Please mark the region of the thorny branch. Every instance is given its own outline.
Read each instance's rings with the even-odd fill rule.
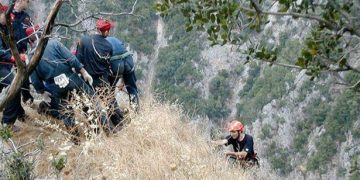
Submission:
[[[278,16],[290,16],[304,18],[312,20],[315,20],[322,24],[323,24],[333,30],[337,31],[341,29],[342,29],[339,25],[334,22],[333,22],[326,20],[315,14],[309,14],[311,13],[305,14],[304,14],[293,12],[279,12],[265,11],[261,10],[261,9],[257,3],[256,4],[254,0],[251,1],[251,6],[253,6],[255,10],[252,9],[247,7],[241,6],[240,9],[241,10],[245,11],[250,12],[261,14],[271,15]],[[350,25],[352,25],[353,24],[349,24],[346,26],[346,30],[350,32],[359,37],[360,37],[360,31],[354,27]],[[342,14],[345,15],[347,14]]]
[[[60,26],[64,27],[69,28],[74,31],[79,32],[85,32],[90,30],[82,30],[72,28],[75,27],[84,21],[92,18],[97,19],[101,18],[97,16],[133,16],[142,17],[142,16],[134,14],[135,9],[137,2],[137,0],[134,3],[130,12],[115,13],[113,12],[99,12],[93,13],[89,15],[82,18],[79,18],[79,17],[75,15],[77,19],[80,19],[76,22],[71,24],[67,23],[58,23],[54,25],[56,26]],[[72,3],[73,2],[69,1],[72,10],[70,11],[74,12]]]

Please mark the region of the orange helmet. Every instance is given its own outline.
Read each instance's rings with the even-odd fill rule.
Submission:
[[[230,122],[228,126],[228,131],[238,131],[243,132],[245,131],[245,127],[244,126],[240,121],[234,120]]]

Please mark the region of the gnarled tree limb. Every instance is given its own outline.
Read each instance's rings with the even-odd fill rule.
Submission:
[[[14,6],[15,0],[13,0],[8,11],[6,14],[7,22],[7,27],[9,31],[10,45],[11,51],[16,58],[17,72],[14,79],[11,84],[4,98],[0,100],[0,111],[2,111],[6,104],[11,101],[20,90],[23,83],[29,76],[29,75],[35,68],[38,64],[40,60],[48,41],[48,38],[54,26],[54,22],[57,14],[60,8],[64,1],[65,0],[56,0],[46,20],[44,30],[39,40],[39,43],[32,58],[30,62],[27,66],[20,60],[19,54],[15,44],[12,27],[10,21],[10,13]]]

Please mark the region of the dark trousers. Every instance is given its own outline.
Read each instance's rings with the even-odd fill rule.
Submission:
[[[5,124],[14,124],[17,118],[22,116],[26,113],[21,105],[21,97],[20,90],[16,95],[13,100],[8,103],[5,107],[3,114],[2,123]],[[12,80],[14,79],[14,75],[11,71],[11,66],[7,67],[6,66],[8,65],[0,65],[0,75],[1,79],[0,84],[0,91],[4,88],[11,84]]]
[[[135,72],[133,71],[131,72],[123,75],[124,82],[126,86],[126,88],[129,94],[135,95],[137,98],[138,94],[137,96],[138,93],[138,89],[136,83],[136,79],[137,81],[135,74]]]
[[[114,60],[111,63],[111,67],[113,72],[113,76],[110,80],[112,86],[114,86],[118,81],[121,77],[123,77],[126,88],[129,94],[129,95],[133,95],[136,97],[138,97],[138,89],[136,83],[137,79],[136,78],[135,72],[134,63],[132,56],[129,56],[124,59]]]
[[[73,74],[66,74],[69,79],[69,83],[65,88],[61,88],[53,82],[47,82],[46,87],[47,85],[47,88],[51,94],[50,110],[49,113],[54,117],[58,119],[63,120],[64,124],[69,127],[73,126],[75,122],[72,116],[71,110],[64,112],[65,108],[67,104],[66,103],[67,98],[70,92],[75,89],[77,92],[81,91],[91,96],[95,94],[95,93],[87,83],[80,77],[75,73],[71,73]]]
[[[29,100],[33,100],[33,98],[31,94],[30,93],[30,83],[29,79],[26,79],[23,84],[21,92],[23,100],[23,102],[25,102]]]
[[[117,102],[115,97],[111,100],[109,109],[113,110],[113,113],[111,113],[110,118],[110,119],[115,126],[119,124],[123,119],[123,114],[120,109]],[[105,74],[101,76],[92,75],[93,79],[93,84],[94,88],[108,87],[112,85],[110,81],[110,76],[106,74]],[[111,88],[110,90],[114,90],[115,89]],[[115,86],[111,86],[113,87]]]

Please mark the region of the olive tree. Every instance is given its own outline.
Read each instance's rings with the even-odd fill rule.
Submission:
[[[360,79],[358,78],[354,81],[347,81],[338,73],[343,72],[350,72],[355,73],[359,78],[360,71],[355,63],[348,60],[358,53],[360,49],[360,1],[354,0],[271,0],[162,0],[155,5],[157,10],[163,17],[177,11],[173,11],[178,9],[187,20],[185,27],[188,32],[194,29],[206,32],[212,45],[218,44],[222,45],[227,44],[242,45],[245,43],[252,44],[247,47],[246,56],[246,62],[254,59],[267,62],[271,65],[275,64],[292,68],[305,69],[307,74],[313,79],[317,77],[324,72],[334,75],[338,78],[340,83],[356,90],[360,90]],[[279,62],[278,53],[278,48],[276,45],[268,46],[261,44],[254,34],[257,34],[263,31],[265,26],[269,23],[271,17],[281,18],[287,17],[292,21],[304,21],[311,26],[303,39],[303,46],[298,57],[286,63]],[[249,38],[248,34],[253,34],[255,38]]]

